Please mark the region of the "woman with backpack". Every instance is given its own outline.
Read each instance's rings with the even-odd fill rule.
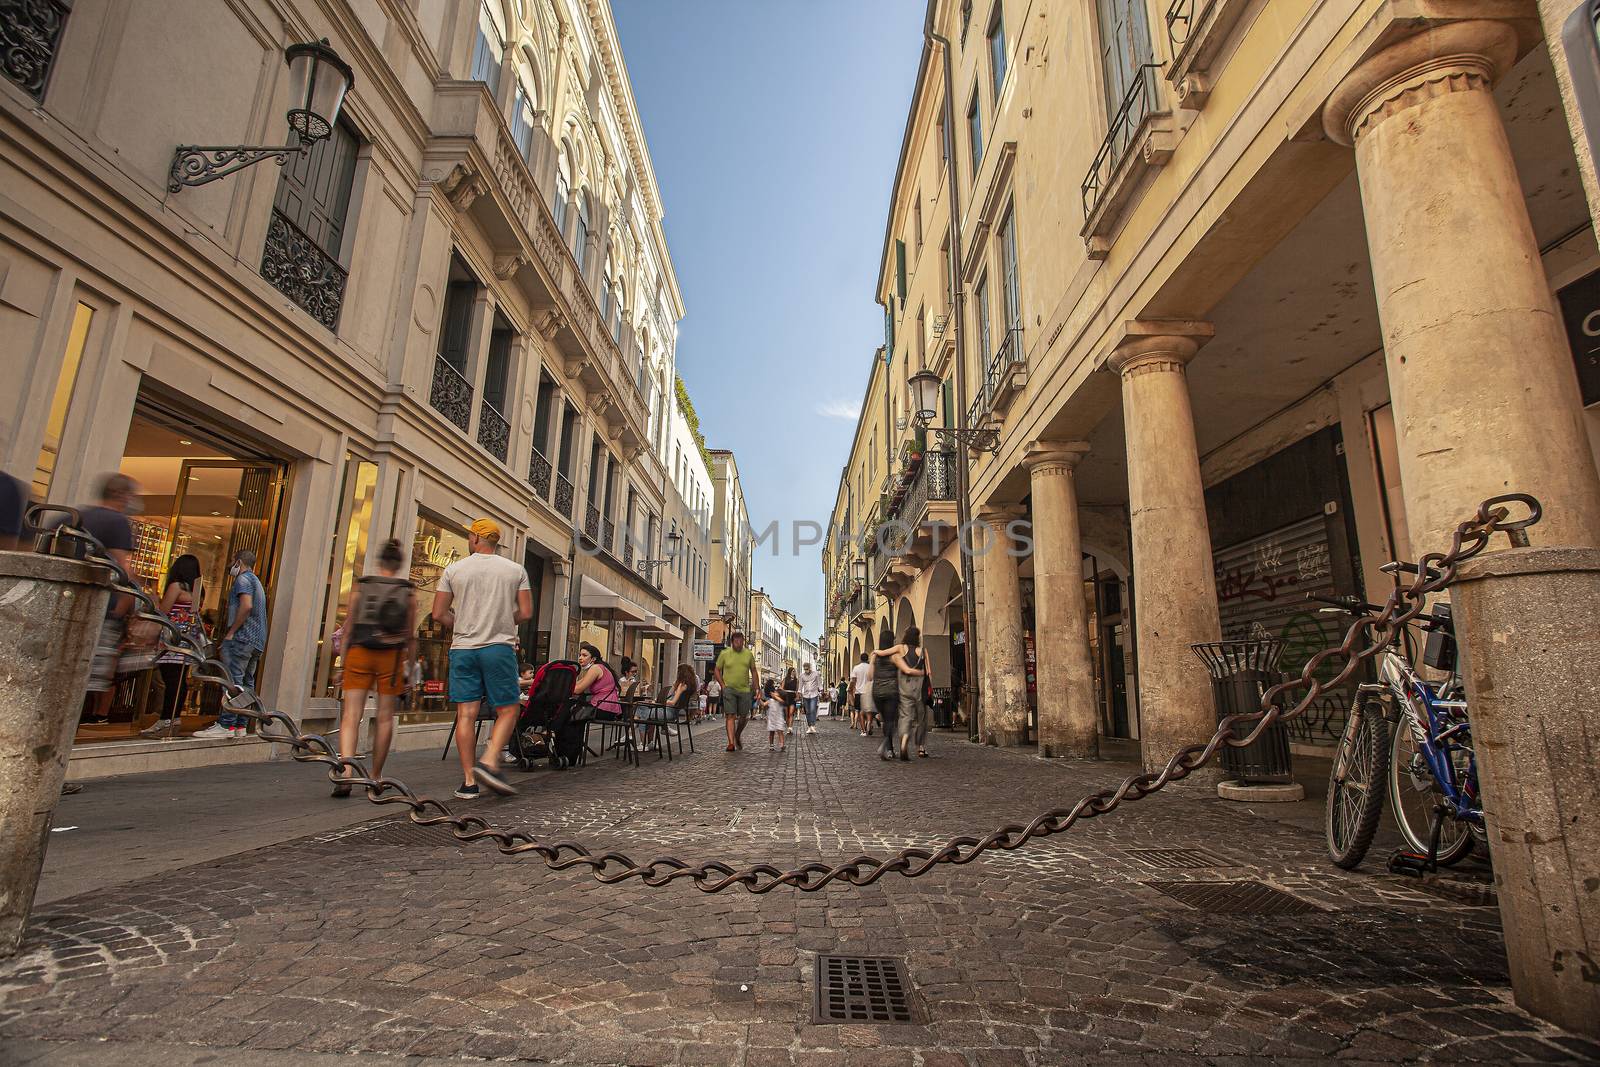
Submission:
[[[398,539],[388,539],[378,551],[379,574],[364,576],[355,583],[347,611],[343,655],[343,695],[339,740],[340,755],[348,760],[356,757],[359,731],[368,690],[377,689],[378,704],[370,772],[373,779],[379,778],[391,743],[398,697],[407,687],[410,666],[416,655],[416,607],[413,583],[399,575],[405,560]],[[347,781],[334,784],[333,797],[349,797],[352,788]],[[348,769],[341,777],[353,777]]]

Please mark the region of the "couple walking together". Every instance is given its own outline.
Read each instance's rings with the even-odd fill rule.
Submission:
[[[881,719],[885,737],[878,751],[880,759],[909,761],[911,748],[914,743],[918,757],[927,758],[926,738],[930,723],[925,691],[928,673],[925,653],[920,649],[920,630],[912,626],[897,644],[889,634],[882,635],[877,652],[862,654],[861,661],[852,671],[852,679],[860,707],[862,736],[869,736],[874,713]]]

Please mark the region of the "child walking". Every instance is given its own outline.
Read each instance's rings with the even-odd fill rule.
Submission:
[[[766,708],[767,725],[769,736],[769,752],[773,751],[776,745],[776,751],[782,752],[785,748],[787,726],[786,717],[786,705],[777,695],[775,683],[768,681],[763,688],[763,697]]]

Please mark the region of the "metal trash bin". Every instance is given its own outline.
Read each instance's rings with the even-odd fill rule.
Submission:
[[[1211,675],[1213,695],[1219,722],[1226,716],[1260,710],[1263,692],[1285,679],[1278,666],[1284,644],[1276,638],[1195,644],[1190,647],[1206,666]],[[1280,722],[1270,726],[1252,743],[1244,747],[1224,746],[1220,754],[1222,766],[1231,778],[1243,783],[1291,783],[1293,779],[1288,729]]]

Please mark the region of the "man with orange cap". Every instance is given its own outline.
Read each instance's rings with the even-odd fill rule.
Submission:
[[[534,615],[530,583],[523,567],[498,553],[501,531],[493,519],[479,518],[468,529],[469,554],[445,568],[438,583],[431,614],[436,621],[452,629],[448,676],[449,698],[456,708],[455,739],[463,770],[463,785],[453,794],[463,800],[480,796],[479,782],[503,796],[517,792],[501,775],[498,762],[515,726],[520,695],[518,664],[515,649],[516,627]],[[478,761],[474,734],[479,708],[486,699],[495,710],[496,718],[484,757]]]

